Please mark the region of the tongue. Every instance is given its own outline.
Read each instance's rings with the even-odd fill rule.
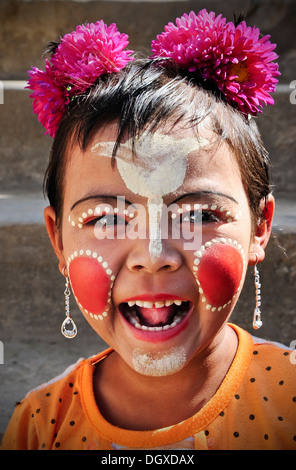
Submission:
[[[173,307],[171,306],[163,306],[165,307],[157,308],[151,308],[137,307],[138,311],[140,314],[142,318],[148,326],[155,326],[161,324],[166,324],[169,320],[169,319],[173,312]]]

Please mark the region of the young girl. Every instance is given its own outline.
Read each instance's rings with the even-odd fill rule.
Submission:
[[[268,158],[253,118],[265,103],[270,105],[279,73],[273,44],[255,28],[247,27],[244,21],[234,24],[204,10],[197,14],[191,13],[168,25],[152,44],[152,57],[136,59],[126,48],[128,37],[102,22],[79,27],[51,47],[51,56],[44,72],[34,68],[30,73],[29,87],[33,89],[34,109],[45,128],[54,138],[45,184],[50,206],[45,209],[46,227],[65,279],[66,318],[62,321],[62,334],[72,339],[78,331],[68,309],[71,290],[79,308],[91,326],[110,346],[108,350],[73,365],[60,376],[30,392],[16,408],[3,439],[2,449],[296,449],[296,411],[295,368],[287,348],[253,338],[249,333],[228,322],[244,283],[247,267],[254,266],[255,296],[254,328],[260,328],[260,282],[257,266],[263,259],[270,234],[275,201],[270,191]]]

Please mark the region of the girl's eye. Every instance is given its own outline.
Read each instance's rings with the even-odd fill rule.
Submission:
[[[84,222],[84,225],[88,226],[92,226],[97,224],[103,227],[121,225],[125,225],[126,223],[125,218],[121,217],[116,214],[106,214],[98,217],[94,217],[89,219]]]
[[[201,223],[202,219],[202,212],[192,211],[191,212],[183,214],[182,215],[180,218],[180,220],[182,223],[187,222],[196,224],[197,223]]]
[[[221,222],[221,218],[217,213],[209,211],[203,211],[202,214],[202,222],[204,223],[217,222]]]
[[[198,211],[192,211],[186,214],[183,214],[181,218],[182,223],[187,222],[194,224],[200,223],[204,224],[206,223],[221,222],[221,218],[217,215],[219,214],[209,211],[203,210],[202,212]]]

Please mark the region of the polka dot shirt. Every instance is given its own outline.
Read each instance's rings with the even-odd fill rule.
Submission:
[[[135,431],[118,428],[107,422],[101,414],[95,400],[92,385],[92,379],[96,363],[111,353],[111,348],[88,360],[83,359],[69,368],[60,376],[28,393],[24,400],[17,405],[4,436],[1,449],[85,450],[144,449],[188,449],[239,450],[296,450],[296,366],[291,359],[291,350],[281,345],[255,339],[245,331],[234,325],[230,324],[238,336],[239,344],[235,358],[227,374],[213,398],[200,411],[190,418],[173,426],[153,431]]]

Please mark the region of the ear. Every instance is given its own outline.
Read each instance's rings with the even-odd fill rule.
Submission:
[[[63,253],[63,248],[60,230],[58,228],[56,222],[56,214],[54,208],[51,206],[49,206],[44,209],[44,217],[46,229],[50,239],[52,245],[56,255],[59,261],[59,270],[63,275],[63,269],[66,265],[65,259]]]
[[[255,234],[253,239],[250,245],[249,256],[249,265],[253,265],[259,263],[263,261],[265,257],[265,249],[268,243],[271,234],[273,215],[274,217],[275,203],[274,197],[270,194],[265,202],[265,199],[261,201],[260,207],[260,211],[262,215],[255,228]]]

